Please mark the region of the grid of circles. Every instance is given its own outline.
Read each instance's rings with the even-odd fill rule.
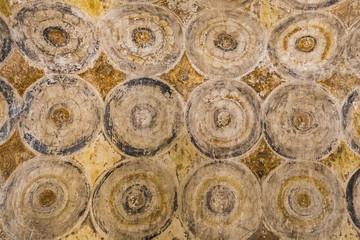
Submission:
[[[0,81],[0,116],[2,143],[10,137],[14,127],[18,122],[24,143],[40,155],[36,159],[20,165],[1,189],[1,213],[5,230],[13,238],[45,237],[55,238],[66,235],[79,225],[90,211],[96,230],[107,238],[114,239],[121,235],[124,239],[141,238],[152,238],[163,232],[170,224],[176,212],[190,233],[201,239],[230,239],[236,237],[248,237],[257,230],[263,214],[268,228],[285,238],[328,239],[336,234],[346,217],[346,207],[354,225],[360,229],[359,184],[360,169],[353,174],[344,190],[331,169],[317,161],[326,157],[337,147],[343,132],[349,147],[360,156],[359,88],[354,89],[341,104],[325,88],[306,79],[314,80],[330,74],[343,56],[345,36],[350,47],[346,51],[346,60],[355,73],[359,72],[357,54],[358,23],[348,34],[340,21],[333,16],[309,12],[304,15],[297,15],[284,20],[272,30],[284,29],[279,50],[269,39],[268,53],[275,67],[284,78],[291,77],[297,80],[278,86],[264,102],[258,98],[253,90],[240,80],[246,70],[230,74],[230,79],[222,80],[223,75],[213,69],[209,72],[193,59],[193,64],[214,79],[197,87],[185,106],[179,93],[167,83],[154,77],[140,76],[120,84],[111,91],[105,101],[105,109],[97,91],[88,83],[74,75],[48,75],[31,86],[20,102],[15,90],[5,79]],[[100,177],[94,189],[90,189],[86,175],[79,165],[50,156],[73,154],[91,143],[100,132],[101,124],[108,140],[121,152],[135,158],[116,165]],[[168,26],[162,15],[173,15],[163,7],[156,10],[136,14],[145,19],[140,27],[135,26],[130,39],[116,39],[124,44],[137,45],[137,53],[146,54],[150,47],[167,48],[180,39],[178,26]],[[149,156],[161,157],[161,153],[169,149],[185,127],[192,138],[193,142],[205,158],[219,159],[195,166],[179,187],[175,175],[155,161],[156,168],[148,168]],[[271,148],[285,161],[265,179],[260,182],[248,167],[239,163],[238,158],[245,156],[255,148],[262,134]],[[251,49],[251,38],[237,39],[231,27],[225,26],[210,34],[214,39],[203,39],[205,45],[212,44],[213,53],[232,57],[230,52]],[[275,65],[276,57],[283,49],[301,52],[305,62],[315,53],[321,56],[326,72],[318,74],[309,66],[309,72],[294,73],[290,68],[298,69],[303,62],[282,60],[289,64],[284,70]],[[54,20],[41,31],[45,41],[54,48],[51,55],[61,54],[55,49],[65,47],[71,40],[71,30],[66,31]],[[31,5],[26,5],[18,12],[25,15],[21,23],[14,17],[12,30],[17,44],[31,62],[33,53],[24,48],[18,34],[26,37],[29,32],[19,30],[18,24],[28,25],[25,16]],[[1,21],[2,35],[1,62],[10,54],[12,40],[5,21]],[[328,7],[338,1],[315,1],[311,4],[288,0],[287,4],[306,10]],[[31,134],[31,126],[36,128],[37,119],[49,123],[51,129],[41,134],[47,137],[45,145]],[[55,67],[47,69],[53,73],[77,72],[92,64],[92,59],[84,59],[84,63],[68,72],[54,60]],[[312,18],[324,18],[335,23],[328,30],[322,21],[306,24],[307,28],[298,27],[296,20]],[[86,13],[65,4],[51,2],[49,13],[57,17],[51,8],[71,10],[87,20]],[[181,55],[182,49],[176,48],[176,53],[169,51],[169,63],[165,69],[151,68],[156,74],[168,70]],[[252,56],[248,69],[253,69],[266,51],[260,40],[256,45],[258,53]],[[46,227],[44,218],[66,222],[62,228]],[[58,145],[70,133],[81,139],[64,147]],[[153,9],[153,3],[136,3],[137,10]],[[71,178],[79,179],[77,189],[69,189],[67,181]],[[90,119],[89,124],[96,129],[81,126],[82,119]],[[238,134],[239,141],[233,143],[227,134]],[[149,230],[145,222],[149,217],[155,221]],[[98,49],[95,33],[93,43],[94,57]],[[131,67],[115,64],[121,70],[130,72]],[[46,100],[44,107],[30,111],[31,106],[38,106]],[[232,71],[233,64],[219,66]],[[126,140],[124,130],[132,131]],[[215,2],[209,0],[210,7],[217,7]],[[76,218],[68,220],[74,212],[78,213]],[[195,119],[202,119],[201,124],[194,124]],[[138,65],[145,63],[132,58]],[[19,218],[27,221],[18,225]],[[228,1],[228,8],[236,1]],[[104,201],[112,203],[104,208]],[[144,99],[140,91],[150,99]],[[253,16],[248,16],[252,25]],[[245,12],[242,21],[246,23]],[[239,1],[240,5],[249,1]],[[289,144],[293,140],[298,144]]]

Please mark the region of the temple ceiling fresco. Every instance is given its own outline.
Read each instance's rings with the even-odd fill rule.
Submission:
[[[360,238],[360,8],[358,1],[346,0],[59,0],[43,1],[0,0],[0,239],[20,240],[25,239],[99,240],[104,239],[155,239],[160,240],[217,239],[292,239],[351,240]]]

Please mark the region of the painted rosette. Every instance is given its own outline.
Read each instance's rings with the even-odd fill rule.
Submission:
[[[206,75],[210,77],[216,77],[218,76],[230,78],[235,78],[244,75],[254,69],[257,64],[264,54],[266,39],[265,31],[257,19],[248,13],[240,11],[228,10],[206,10],[198,15],[188,26],[187,33],[186,49],[190,59],[193,64]]]
[[[297,9],[306,10],[315,10],[329,7],[342,0],[283,0],[283,1],[288,3],[288,5]]]
[[[10,138],[13,132],[19,118],[20,110],[20,105],[19,100],[20,98],[16,90],[5,80],[0,78],[0,144],[2,144]]]
[[[268,52],[274,66],[281,75],[295,79],[308,80],[317,80],[325,77],[331,74],[341,61],[343,57],[347,33],[341,22],[332,15],[320,13],[305,13],[289,17],[280,22],[271,32],[270,39],[268,46]]]
[[[282,239],[330,239],[336,237],[346,218],[345,194],[335,175],[323,164],[310,162],[290,162],[278,168],[269,176],[263,181],[263,208],[266,224]]]
[[[182,131],[184,123],[183,116],[183,101],[179,93],[163,81],[147,78],[138,78],[122,83],[115,88],[107,98],[106,103],[104,128],[106,135],[110,142],[116,146],[121,151],[128,155],[135,156],[152,156],[159,152],[168,149],[173,141],[179,136]]]
[[[168,10],[154,5],[143,3],[144,4],[126,4],[108,11],[101,24],[103,48],[110,59],[119,69],[128,73],[135,73],[140,76],[145,74],[148,76],[164,72],[175,64],[175,63],[181,55],[183,47],[183,32],[179,21],[175,15]]]
[[[10,239],[57,239],[70,233],[75,229],[80,226],[87,216],[91,191],[88,180],[81,168],[74,163],[52,158],[49,159],[37,158],[28,161],[19,166],[12,174],[7,181],[2,191],[2,196],[0,210],[2,226]]]
[[[255,175],[244,165],[235,163],[231,161],[216,161],[204,164],[198,167],[188,175],[182,186],[180,209],[180,218],[184,225],[195,235],[196,239],[204,239],[208,240],[217,239],[246,239],[257,230],[260,224],[262,215],[261,206],[261,192],[260,185]]]
[[[20,120],[20,130],[23,141],[32,149],[41,154],[50,155],[66,155],[71,154],[85,147],[95,139],[100,131],[102,126],[102,120],[103,104],[99,95],[96,91],[90,84],[78,77],[69,75],[52,75],[39,80],[29,87],[24,94],[22,113]]]
[[[152,163],[149,159],[145,160],[138,160],[123,162],[106,172],[98,184],[93,195],[91,214],[97,230],[107,239],[150,239],[156,236],[165,230],[170,224],[177,207],[177,181],[174,177],[175,173],[171,174],[168,170],[157,161]]]
[[[342,126],[344,133],[346,137],[346,141],[353,151],[360,155],[360,95],[359,97],[360,91],[360,87],[357,87],[354,91],[349,94],[344,101],[342,108]]]
[[[239,156],[245,154],[259,141],[262,131],[261,110],[260,101],[255,92],[243,82],[234,80],[213,80],[204,83],[197,87],[193,92],[188,102],[186,113],[186,125],[192,141],[199,150],[206,155],[213,158],[225,158]]]
[[[87,67],[96,59],[99,46],[96,29],[90,17],[85,13],[79,9],[60,2],[48,1],[39,1],[34,3],[25,5],[17,12],[13,18],[12,23],[14,38],[18,46],[24,55],[40,68],[44,68],[52,72],[63,73],[79,72]]]
[[[301,160],[318,160],[324,158],[334,150],[338,145],[341,133],[340,122],[340,116],[335,99],[321,86],[313,83],[296,83],[282,85],[275,90],[267,99],[264,106],[264,115],[263,113],[265,138],[272,149],[280,155],[288,159]]]
[[[13,40],[12,40],[10,31],[8,26],[3,17],[0,14],[0,63],[2,63],[7,57],[10,53],[12,49]]]

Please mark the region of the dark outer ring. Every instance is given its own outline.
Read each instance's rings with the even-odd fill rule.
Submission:
[[[142,86],[158,87],[161,91],[162,95],[168,93],[172,97],[177,94],[170,86],[160,81],[154,79],[148,78],[138,78],[129,81],[120,86],[124,89],[117,89],[111,93],[110,97],[106,104],[104,118],[104,127],[105,133],[109,140],[121,151],[131,156],[139,157],[140,156],[154,156],[158,152],[167,146],[178,136],[177,129],[178,125],[174,126],[172,130],[172,136],[165,142],[159,146],[154,149],[144,148],[137,148],[132,146],[128,143],[119,141],[116,142],[112,140],[114,136],[117,136],[117,134],[113,134],[113,124],[111,124],[110,103],[117,100],[122,98],[126,94],[127,90],[125,89],[130,89],[135,86],[141,85]]]
[[[50,151],[47,145],[43,143],[32,135],[28,133],[24,134],[23,137],[26,143],[30,145],[33,149],[42,154],[49,155],[56,155],[61,156],[68,155],[77,151],[83,148],[93,139],[100,128],[101,120],[101,109],[98,109],[97,115],[96,117],[99,124],[98,126],[94,128],[92,132],[87,135],[89,136],[83,136],[74,143],[70,145],[66,146],[61,150],[55,151]],[[45,90],[44,85],[53,85],[63,83],[70,85],[76,86],[76,82],[81,82],[80,78],[63,75],[54,75],[43,79],[28,88],[28,90],[24,96],[23,104],[21,111],[23,117],[27,117],[30,111],[30,107],[34,99],[34,94],[37,95]],[[90,84],[84,80],[85,82],[84,90],[86,90],[86,94],[93,96],[97,94],[94,89],[91,89]],[[20,120],[19,125],[21,129],[22,123]]]
[[[171,214],[169,218],[163,225],[163,226],[159,227],[159,230],[153,234],[146,236],[142,239],[145,239],[143,240],[152,239],[159,235],[167,229],[170,225],[172,221],[176,211],[178,207],[178,203],[177,194],[176,188],[174,188],[174,197],[173,204],[171,208]],[[123,162],[118,165],[107,172],[96,187],[93,193],[92,198],[92,202],[94,198],[95,199],[96,199],[100,189],[107,179],[112,174],[118,169],[127,165],[131,163],[131,161],[127,161],[129,162]],[[102,231],[106,234],[110,233],[109,232],[102,223],[95,216],[93,205],[92,203],[91,206],[91,210],[92,214],[94,217],[92,220],[96,222],[96,223]]]
[[[356,216],[354,204],[353,200],[354,196],[354,190],[356,181],[359,179],[360,175],[360,169],[358,169],[352,176],[349,181],[347,185],[346,191],[346,195],[347,209],[350,216],[355,226],[359,229],[360,229],[360,217]]]

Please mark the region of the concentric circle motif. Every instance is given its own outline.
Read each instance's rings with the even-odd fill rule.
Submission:
[[[212,77],[219,76],[233,78],[243,75],[252,70],[264,54],[266,37],[265,31],[256,18],[249,14],[241,11],[219,10],[207,10],[202,13],[189,25],[187,33],[186,49],[193,64],[199,68],[205,74]]]
[[[139,75],[151,75],[165,71],[173,65],[181,55],[183,38],[183,32],[179,21],[174,14],[163,8],[154,5],[143,3],[145,4],[125,4],[108,12],[102,22],[102,38],[104,50],[115,65],[121,70],[131,73],[135,72]]]
[[[158,80],[147,78],[142,78],[138,79],[134,79],[118,85],[108,97],[106,101],[105,120],[105,132],[108,138],[118,149],[127,154],[133,156],[142,156],[144,155],[151,156],[162,150],[167,149],[183,128],[183,101],[178,93],[167,84]]]
[[[266,221],[269,227],[273,229],[283,239],[329,239],[337,234],[343,223],[346,218],[345,211],[345,199],[344,192],[336,177],[326,166],[319,163],[307,162],[290,162],[276,169],[263,183],[263,209]]]
[[[349,214],[352,220],[352,221],[357,228],[360,229],[360,189],[359,184],[360,184],[359,180],[360,174],[360,169],[358,169],[352,176],[349,181],[347,185],[346,193],[347,207]]]
[[[0,207],[2,226],[8,235],[13,239],[56,239],[69,233],[79,226],[86,218],[88,210],[88,204],[91,192],[88,180],[81,168],[73,163],[52,158],[48,159],[37,158],[28,161],[19,166],[8,179],[3,189],[4,199]]]
[[[320,86],[315,84],[308,83],[306,84],[290,84],[282,85],[271,94],[268,98],[264,108],[264,128],[265,138],[274,151],[286,158],[300,160],[316,160],[324,157],[337,147],[340,133],[340,116],[335,101],[325,89]]]
[[[360,77],[360,57],[358,53],[360,52],[360,21],[358,21],[352,28],[349,34],[349,36],[347,44],[347,61],[357,76]]]
[[[283,0],[286,2],[292,7],[303,10],[314,10],[322,8],[325,8],[333,5],[340,1],[341,0]]]
[[[53,155],[68,155],[84,147],[92,141],[98,134],[102,125],[102,112],[103,110],[102,101],[99,95],[91,85],[78,77],[62,75],[55,75],[41,79],[28,88],[24,95],[24,99],[22,113],[20,120],[20,130],[23,139],[28,146],[34,150],[42,154]]]
[[[307,80],[316,80],[328,76],[336,67],[340,62],[342,58],[345,44],[346,31],[341,22],[331,15],[319,13],[305,13],[289,17],[282,21],[272,30],[268,47],[269,54],[274,66],[282,75],[296,79]]]
[[[360,86],[352,92],[346,98],[342,108],[342,125],[347,141],[349,145],[352,149],[354,151],[358,154],[360,154],[360,98],[359,93],[360,95]]]
[[[254,0],[224,0],[220,1],[212,0],[198,0],[198,2],[202,5],[206,7],[216,8],[217,9],[221,8],[226,9],[234,9],[239,8],[253,1]]]
[[[13,40],[12,40],[8,26],[1,16],[0,19],[0,63],[3,62],[10,53],[11,52]]]
[[[262,132],[262,124],[260,115],[261,109],[259,100],[253,90],[244,83],[234,80],[213,80],[205,83],[196,88],[192,94],[188,102],[186,114],[186,125],[191,137],[192,141],[199,150],[206,155],[213,158],[224,158],[242,155],[251,149],[258,141]]]
[[[166,168],[157,162],[149,162],[148,158],[146,163],[142,160],[136,160],[121,163],[106,173],[99,183],[94,192],[92,203],[92,217],[97,228],[107,239],[151,239],[165,230],[170,224],[175,211],[177,207],[177,186],[176,179],[166,169]]]
[[[17,44],[23,53],[31,60],[42,68],[46,68],[51,71],[59,73],[67,73],[80,71],[90,64],[97,56],[99,45],[96,30],[89,16],[79,9],[63,3],[50,1],[40,1],[40,2],[25,5],[14,17],[13,22],[14,37]]]
[[[0,144],[4,143],[12,134],[15,126],[18,120],[19,116],[20,109],[19,102],[20,97],[18,95],[15,89],[5,80],[0,78]]]
[[[215,161],[201,166],[189,175],[183,186],[183,191],[181,194],[181,203],[180,216],[182,221],[195,236],[198,239],[204,239],[209,240],[214,239],[247,239],[259,226],[262,216],[260,199],[261,193],[260,185],[254,174],[244,165],[236,164],[231,161],[224,162],[220,161]]]

